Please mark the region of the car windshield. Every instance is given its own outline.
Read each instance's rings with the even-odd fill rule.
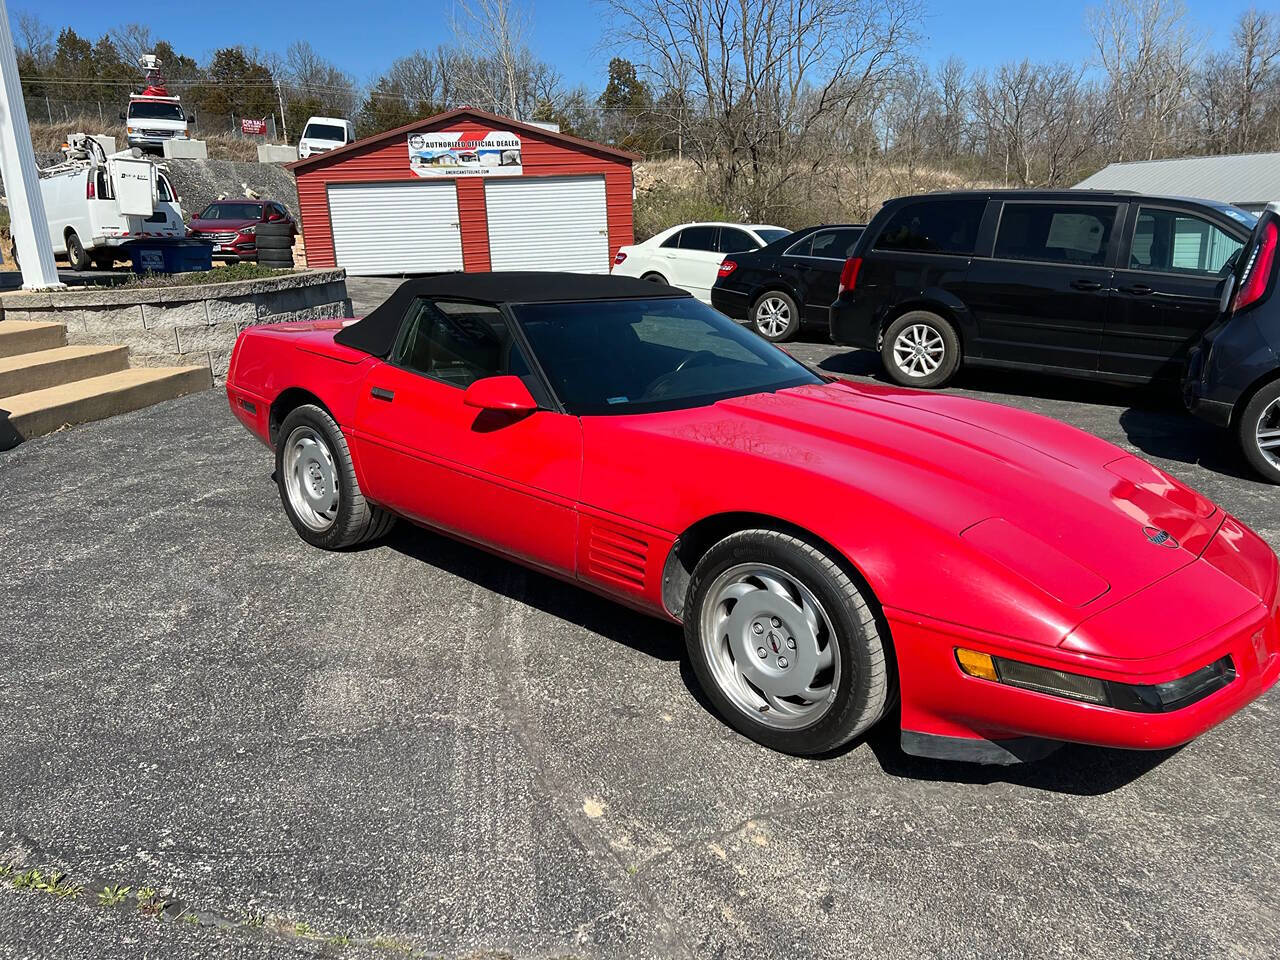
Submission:
[[[260,220],[262,215],[262,205],[253,203],[233,203],[221,202],[210,204],[200,215],[199,219],[210,220]]]
[[[722,399],[823,382],[818,376],[777,348],[697,300],[682,298],[525,304],[513,308],[549,380],[570,413],[578,415],[618,415],[697,407]]]
[[[306,127],[303,134],[303,139],[310,139],[341,142],[345,141],[345,132],[343,128],[337,125],[313,123]]]
[[[774,228],[756,228],[755,231],[760,237],[764,244],[768,245],[778,240],[791,235],[791,231]]]
[[[182,122],[185,118],[182,110],[179,104],[167,102],[145,101],[135,101],[130,104],[128,112],[129,119],[161,120]]]

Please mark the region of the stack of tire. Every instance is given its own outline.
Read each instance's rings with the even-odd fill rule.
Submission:
[[[293,268],[292,246],[295,227],[291,222],[281,223],[259,223],[255,231],[259,265],[268,268]]]

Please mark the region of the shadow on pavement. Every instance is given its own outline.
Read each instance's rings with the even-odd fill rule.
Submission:
[[[1132,783],[1178,752],[1181,748],[1156,751],[1133,751],[1068,744],[1040,760],[1007,766],[993,766],[916,757],[904,753],[899,746],[899,722],[895,710],[865,737],[865,741],[886,774],[907,779],[977,785],[1004,783],[1068,795],[1093,796],[1106,794]]]
[[[679,627],[629,609],[582,588],[523,567],[482,550],[402,521],[384,543],[401,553],[493,592],[519,601],[664,662],[679,661],[684,655],[684,642]]]

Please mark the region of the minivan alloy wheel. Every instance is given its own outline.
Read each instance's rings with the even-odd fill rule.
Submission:
[[[1272,402],[1261,412],[1255,428],[1257,446],[1264,459],[1274,467],[1280,471],[1280,397]]]
[[[762,299],[756,309],[755,324],[766,337],[778,337],[788,328],[791,322],[791,316],[790,305],[780,297],[773,296]]]
[[[901,370],[910,377],[923,378],[936,372],[943,363],[946,353],[945,341],[940,333],[929,324],[917,323],[906,327],[899,333],[893,344],[894,361]]]

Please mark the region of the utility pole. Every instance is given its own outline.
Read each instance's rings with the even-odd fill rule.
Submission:
[[[6,0],[0,0],[0,173],[3,177],[10,212],[11,230],[21,267],[24,289],[37,290],[61,287],[52,250],[31,137],[19,75]]]
[[[285,109],[281,87],[278,77],[273,77],[277,94],[280,109],[281,125],[284,142],[287,146],[288,140],[287,121],[285,117]]]

